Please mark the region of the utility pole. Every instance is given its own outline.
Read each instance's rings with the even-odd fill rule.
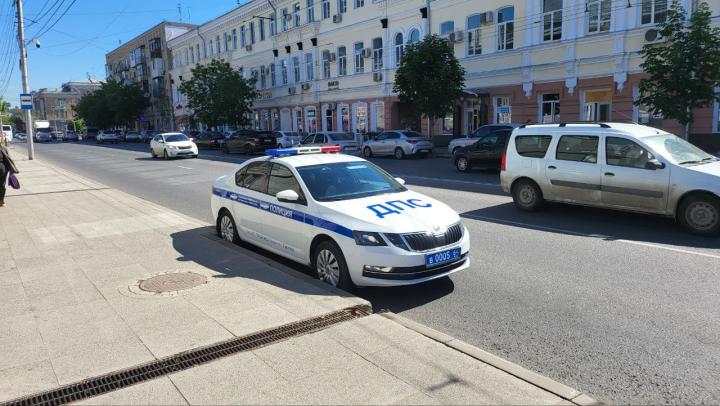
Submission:
[[[20,55],[20,62],[21,68],[23,93],[30,93],[30,91],[27,74],[27,57],[25,44],[24,25],[23,15],[22,0],[16,0],[17,13],[18,19],[18,36]],[[24,110],[25,118],[27,140],[28,152],[28,159],[33,161],[34,157],[33,132],[34,132],[32,114],[32,110]]]

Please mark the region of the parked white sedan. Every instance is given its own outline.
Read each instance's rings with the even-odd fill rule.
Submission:
[[[198,158],[198,149],[196,144],[184,134],[180,133],[162,133],[155,136],[150,143],[150,150],[152,158],[162,157],[165,159],[180,157],[187,157]]]

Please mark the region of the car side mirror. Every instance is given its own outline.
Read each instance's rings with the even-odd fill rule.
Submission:
[[[164,140],[161,139],[156,142],[160,143],[164,143]]]
[[[395,180],[402,185],[405,185],[406,181],[402,178],[396,177]]]
[[[193,138],[189,138],[190,141],[195,141],[195,139]]]
[[[294,191],[289,189],[276,193],[276,197],[280,202],[293,203],[298,203],[300,199],[300,196]]]
[[[651,159],[646,162],[646,169],[653,170],[655,170],[664,169],[666,165],[658,160],[656,159]]]

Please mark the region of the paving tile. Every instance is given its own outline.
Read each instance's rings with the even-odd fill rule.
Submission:
[[[211,317],[236,336],[242,336],[264,330],[281,326],[285,324],[300,320],[300,318],[273,304],[268,304],[263,306],[254,308],[250,310],[231,312],[227,312],[223,309],[217,308],[206,312]]]
[[[0,370],[11,368],[30,363],[43,361],[48,359],[48,355],[45,349],[42,338],[39,331],[35,320],[32,314],[27,313],[22,315],[0,318],[0,329]]]
[[[55,387],[59,386],[51,365],[50,361],[44,360],[16,366],[8,369],[0,369],[0,402],[6,401],[17,398],[33,394],[37,392],[51,389]]]
[[[317,333],[318,334],[334,340],[340,343],[354,352],[364,356],[389,347],[393,345],[397,345],[419,337],[419,334],[379,315],[372,315],[362,318],[344,322]]]
[[[84,400],[73,404],[82,405],[187,405],[187,402],[168,377],[161,377],[152,380]]]
[[[392,403],[394,405],[439,405],[441,404],[438,400],[427,395],[421,392],[418,392],[399,400]]]

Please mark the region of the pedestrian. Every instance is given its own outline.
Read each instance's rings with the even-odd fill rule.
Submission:
[[[8,149],[4,146],[0,144],[0,207],[5,205],[4,199],[6,191],[6,187],[8,175],[15,173],[19,173],[14,163],[9,154]]]

